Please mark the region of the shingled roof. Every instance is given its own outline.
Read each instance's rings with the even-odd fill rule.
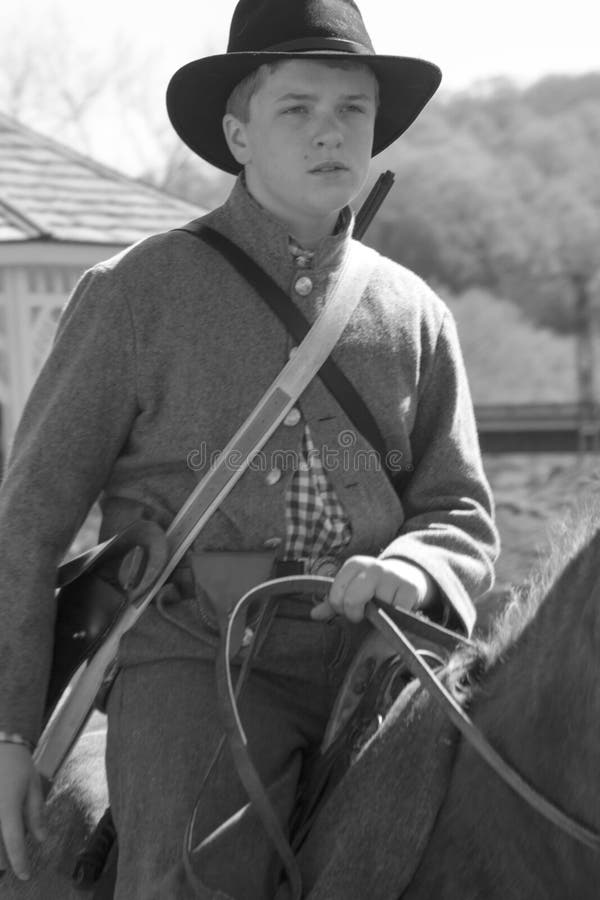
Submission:
[[[130,178],[30,129],[10,117],[0,114],[0,243],[39,241],[50,241],[93,244],[129,244],[151,234],[173,227],[201,214],[203,210],[141,181]]]

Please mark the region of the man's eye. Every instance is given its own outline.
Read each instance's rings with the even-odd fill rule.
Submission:
[[[343,108],[345,112],[346,111],[360,113],[365,113],[365,108],[357,104],[348,104]]]
[[[296,105],[291,107],[285,108],[283,111],[284,114],[296,114],[303,113],[307,112],[307,107],[303,105]]]

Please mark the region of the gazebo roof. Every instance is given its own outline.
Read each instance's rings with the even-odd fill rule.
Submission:
[[[178,225],[203,213],[201,208],[174,197],[148,184],[126,176],[32,130],[8,116],[0,114],[0,243],[42,241],[95,244],[129,244],[149,235]]]

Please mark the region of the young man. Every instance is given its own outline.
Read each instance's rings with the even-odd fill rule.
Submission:
[[[262,451],[266,466],[249,469],[197,538],[193,553],[271,550],[312,572],[337,572],[329,597],[305,615],[284,606],[254,662],[241,705],[252,755],[283,819],[291,812],[303,755],[320,741],[335,695],[365,630],[357,625],[370,598],[450,620],[469,632],[475,619],[471,599],[489,588],[497,546],[489,490],[482,471],[472,407],[453,322],[447,308],[416,276],[382,257],[333,355],[373,414],[394,461],[394,484],[380,467],[363,465],[369,445],[317,377]],[[260,298],[220,255],[188,233],[172,232],[150,238],[85,274],[62,319],[54,347],[23,417],[0,500],[2,637],[0,719],[0,820],[8,864],[25,876],[24,829],[43,838],[41,795],[27,746],[37,739],[51,651],[55,569],[92,502],[102,492],[102,536],[112,535],[140,515],[168,525],[195,485],[192,456],[203,473],[282,369],[293,342]],[[375,56],[354,0],[240,0],[233,17],[228,53],[192,62],[175,74],[168,91],[168,109],[176,131],[193,150],[223,170],[241,174],[227,202],[204,221],[236,243],[273,277],[312,323],[327,301],[352,241],[353,218],[348,205],[365,184],[371,155],[385,148],[411,123],[438,86],[439,70],[422,60]],[[111,802],[119,836],[118,899],[193,897],[181,866],[181,837],[221,735],[212,667],[217,642],[205,587],[192,558],[120,644],[120,670],[109,699],[107,768]],[[264,900],[275,892],[278,868],[264,830],[249,813],[234,820],[202,854],[202,878],[214,896]],[[195,833],[196,844],[247,803],[227,752],[208,777]],[[298,463],[289,470],[276,463],[293,452]]]

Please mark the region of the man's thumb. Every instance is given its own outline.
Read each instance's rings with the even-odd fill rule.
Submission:
[[[335,616],[335,612],[327,598],[313,607],[310,612],[311,619],[318,621],[327,621]]]

